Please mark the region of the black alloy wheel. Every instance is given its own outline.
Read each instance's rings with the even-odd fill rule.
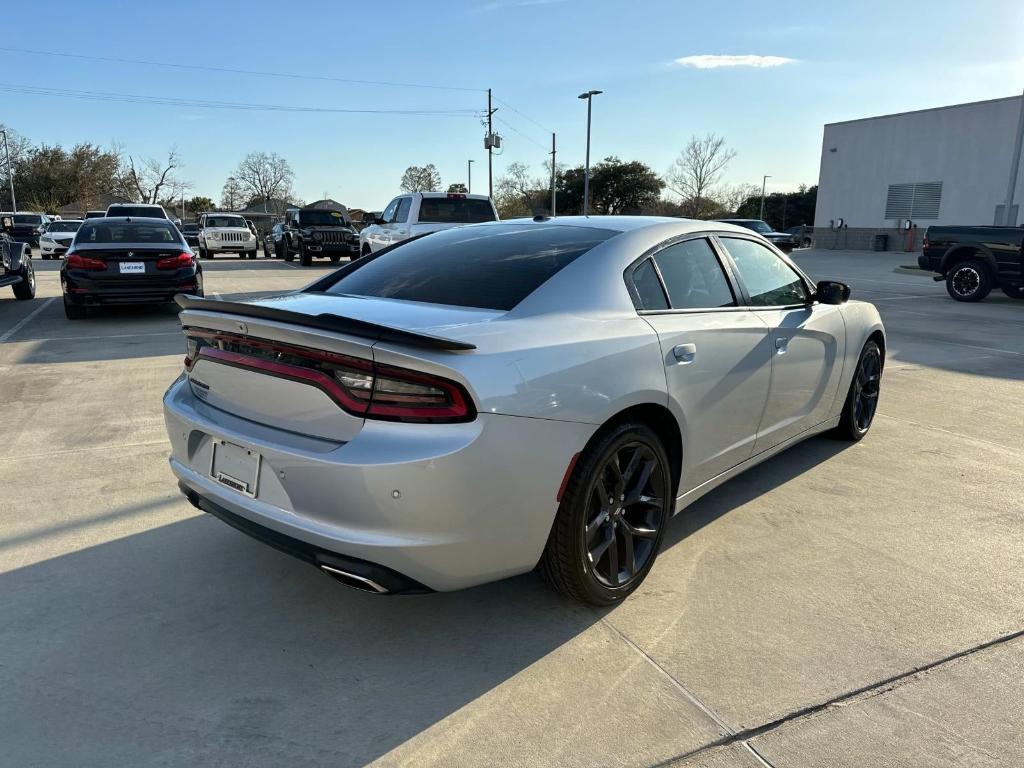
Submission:
[[[17,300],[29,300],[34,298],[36,294],[36,278],[33,265],[30,260],[26,260],[23,267],[22,282],[11,287]]]
[[[868,341],[862,350],[849,390],[838,429],[839,436],[856,442],[866,435],[870,428],[878,406],[883,363],[880,349],[875,341]]]
[[[299,258],[299,262],[301,266],[311,266],[312,262],[312,256],[306,248],[303,240],[299,240],[299,245],[298,252]]]
[[[987,266],[977,261],[967,261],[955,265],[948,270],[946,277],[947,292],[953,299],[964,302],[975,302],[980,301],[988,295],[992,287],[992,280]]]
[[[673,507],[672,481],[667,455],[657,435],[646,424],[627,422],[613,426],[594,440],[580,456],[564,493],[540,566],[541,575],[554,587],[572,598],[595,605],[608,605],[621,601],[639,586],[653,566]]]

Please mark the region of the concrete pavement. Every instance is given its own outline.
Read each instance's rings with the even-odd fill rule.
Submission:
[[[996,293],[979,305],[957,304],[928,278],[893,273],[901,254],[798,251],[795,258],[816,277],[844,279],[881,310],[890,336],[880,413],[870,436],[856,446],[816,437],[727,483],[676,518],[651,576],[635,595],[612,611],[570,605],[527,576],[454,594],[379,599],[355,592],[197,512],[179,497],[167,465],[159,396],[180,369],[184,345],[173,312],[157,309],[111,311],[74,323],[62,317],[55,263],[36,261],[41,297],[32,302],[0,301],[0,726],[3,760],[12,765],[453,765],[950,766],[1024,763],[1024,700],[1018,684],[1023,666],[1024,567],[1024,303]],[[299,287],[323,272],[262,260],[205,264],[207,295],[256,295]]]

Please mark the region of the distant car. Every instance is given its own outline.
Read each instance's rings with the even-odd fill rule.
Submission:
[[[360,254],[364,256],[409,238],[466,224],[498,221],[498,215],[490,198],[485,195],[475,195],[459,193],[423,192],[402,195],[392,200],[381,215],[377,217],[359,233]]]
[[[198,247],[200,258],[213,258],[217,253],[235,253],[241,258],[255,259],[257,255],[257,238],[249,229],[244,218],[237,214],[203,213],[199,219]]]
[[[83,223],[83,220],[63,220],[54,221],[47,225],[40,237],[40,255],[44,260],[61,258],[68,249],[76,233]]]
[[[277,223],[272,226],[270,230],[264,234],[263,241],[263,250],[265,258],[282,258],[283,254],[283,240],[285,236],[285,225],[282,223]]]
[[[799,225],[785,229],[785,233],[791,235],[798,247],[810,247],[812,243],[813,227],[809,225]]]
[[[197,250],[199,246],[199,240],[198,235],[199,231],[199,227],[198,223],[185,223],[180,226],[179,229],[190,247]]]
[[[964,302],[982,301],[995,286],[1012,298],[1024,299],[1024,228],[1000,226],[946,226],[929,226],[924,236],[922,252],[918,259],[918,267],[935,273],[935,281],[945,280],[947,292],[952,299]]]
[[[313,257],[327,256],[336,264],[343,256],[350,259],[359,258],[359,237],[346,214],[341,211],[315,208],[303,208],[301,209],[289,209],[286,214],[282,244],[282,253],[285,260],[291,262],[296,254],[302,266],[310,266]]]
[[[0,287],[11,287],[17,300],[28,300],[35,297],[36,289],[36,281],[28,247],[25,243],[17,242],[11,239],[9,232],[13,227],[13,218],[11,214],[0,216]]]
[[[102,218],[106,216],[106,211],[100,210],[92,210],[85,213],[84,219],[87,220],[95,218]]]
[[[156,218],[169,219],[168,215],[162,206],[153,204],[112,204],[108,208],[105,214],[108,217]]]
[[[203,296],[202,270],[179,230],[167,219],[138,217],[108,217],[84,222],[76,234],[71,247],[65,256],[60,273],[66,317],[79,320],[85,317],[89,306],[119,304],[168,303],[181,293]]]
[[[30,250],[32,246],[38,247],[41,235],[46,226],[50,223],[51,219],[46,214],[31,212],[16,212],[11,216],[13,223],[9,233],[10,238],[16,242],[26,243]]]
[[[747,228],[759,234],[784,252],[792,251],[797,245],[797,239],[789,233],[776,231],[764,221],[757,219],[745,219],[732,218],[728,219],[718,219],[717,221]]]

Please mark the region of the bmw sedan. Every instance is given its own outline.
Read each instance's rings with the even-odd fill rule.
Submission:
[[[61,266],[60,275],[66,316],[70,319],[80,319],[86,316],[88,307],[113,304],[171,303],[177,295],[185,293],[202,296],[202,271],[183,236],[170,220],[155,218],[108,218],[86,220],[78,230]]]
[[[830,430],[851,441],[868,433],[878,402],[886,336],[874,306],[849,299],[849,287],[835,281],[814,282],[787,257],[749,229],[712,222],[640,217],[570,217],[475,224],[410,240],[351,263],[295,293],[245,303],[178,297],[187,345],[184,371],[164,395],[165,420],[172,447],[170,465],[188,501],[258,539],[305,560],[344,583],[376,594],[455,590],[537,569],[558,591],[591,604],[614,604],[636,589],[653,566],[671,517],[727,479],[806,438]]]

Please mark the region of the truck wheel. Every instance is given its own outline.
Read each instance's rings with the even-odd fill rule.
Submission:
[[[265,240],[263,246],[263,250],[264,258],[271,259],[271,252]]]
[[[364,258],[372,254],[372,250],[369,244],[364,244],[361,251],[360,258]]]
[[[299,261],[301,266],[311,266],[312,262],[312,257],[306,249],[303,242],[300,240],[299,247]]]
[[[988,267],[980,261],[964,261],[953,266],[947,271],[946,278],[947,291],[954,300],[965,302],[977,302],[982,300],[988,295],[992,288],[992,278]]]
[[[1015,299],[1024,299],[1024,285],[1019,285],[1017,286],[1003,286],[1002,291],[1008,296]]]
[[[294,254],[291,249],[288,240],[284,239],[282,241],[282,252],[284,260],[291,263],[294,259]]]
[[[340,254],[331,254],[330,256],[330,260],[332,264],[338,264],[341,258]]]
[[[30,261],[26,261],[23,269],[22,282],[11,287],[17,300],[29,300],[34,298],[36,294],[36,280],[33,268]]]

